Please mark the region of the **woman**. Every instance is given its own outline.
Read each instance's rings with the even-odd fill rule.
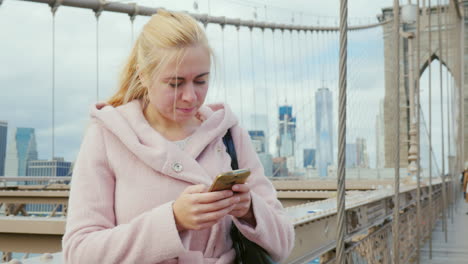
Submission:
[[[188,15],[181,13],[158,11],[145,26],[135,44],[123,72],[118,91],[102,109],[94,106],[91,110],[91,121],[82,144],[75,166],[70,196],[66,230],[63,241],[65,263],[233,263],[235,255],[229,233],[231,225],[235,224],[245,237],[261,246],[277,261],[285,259],[292,249],[294,241],[293,227],[276,197],[275,189],[266,177],[246,131],[238,126],[237,120],[229,108],[222,104],[203,106],[207,92],[212,53],[205,34],[195,20]],[[236,185],[231,190],[207,192],[208,187],[219,173],[231,170],[231,161],[222,140],[228,129],[232,133],[240,168],[250,168],[252,172],[247,183]]]

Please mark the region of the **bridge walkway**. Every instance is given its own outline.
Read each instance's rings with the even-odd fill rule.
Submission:
[[[448,242],[445,242],[445,237],[442,226],[442,220],[438,221],[432,235],[432,259],[429,259],[429,245],[428,240],[421,250],[421,259],[420,263],[429,264],[464,264],[468,263],[468,204],[461,198],[455,206],[453,224],[452,223],[452,219],[449,218],[447,222]]]

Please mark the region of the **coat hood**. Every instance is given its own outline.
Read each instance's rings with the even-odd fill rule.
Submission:
[[[141,100],[134,100],[126,104],[117,107],[107,106],[100,109],[96,106],[92,106],[90,111],[91,121],[97,123],[111,133],[127,147],[132,153],[149,166],[158,171],[180,179],[198,184],[199,183],[209,184],[209,180],[202,180],[202,175],[193,177],[182,174],[171,174],[167,168],[172,160],[184,160],[184,162],[196,163],[197,158],[210,143],[223,137],[228,129],[234,126],[238,123],[237,119],[226,104],[214,104],[201,106],[198,112],[199,116],[202,121],[201,126],[192,134],[183,151],[174,143],[168,140],[150,126],[143,114]]]

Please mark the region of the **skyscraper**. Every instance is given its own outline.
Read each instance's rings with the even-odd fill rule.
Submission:
[[[356,144],[346,144],[346,150],[345,148],[346,154],[346,163],[345,161],[346,166],[344,167],[349,168],[356,168],[357,166],[357,148]]]
[[[384,131],[385,127],[384,120],[384,105],[383,100],[380,100],[379,108],[379,112],[377,116],[376,117],[376,168],[384,168],[385,166],[385,148],[384,150],[385,142],[385,138]]]
[[[269,129],[268,116],[263,114],[251,114],[250,117],[248,128],[253,131],[262,131],[264,132],[265,140],[264,148],[266,153],[269,153],[269,137],[270,133]]]
[[[316,150],[314,149],[304,149],[304,161],[303,159],[304,168],[315,168],[316,166]]]
[[[277,141],[278,157],[289,157],[294,155],[296,135],[296,118],[292,116],[292,106],[279,106],[279,134],[278,132],[279,137]]]
[[[268,145],[266,140],[264,131],[258,130],[250,130],[248,132],[250,136],[252,143],[263,166],[265,175],[271,177],[273,176],[273,163],[272,156],[271,154],[267,152],[267,145]]]
[[[249,130],[248,132],[256,152],[258,153],[262,153],[266,152],[266,142],[265,135],[264,131],[260,130]]]
[[[363,138],[358,138],[356,139],[357,159],[357,165],[362,168],[369,168],[369,159],[367,151],[367,147],[366,140]]]
[[[5,174],[5,161],[6,155],[7,139],[7,135],[8,123],[5,121],[0,121],[0,176],[4,176]]]
[[[319,88],[315,95],[315,108],[316,119],[316,139],[317,161],[318,174],[321,178],[328,176],[328,166],[334,164],[333,153],[333,131],[332,94],[328,88]]]
[[[29,160],[37,160],[38,156],[35,137],[35,132],[34,128],[16,128],[11,135],[9,142],[6,158],[5,171],[5,175],[10,176],[27,176],[27,168]]]

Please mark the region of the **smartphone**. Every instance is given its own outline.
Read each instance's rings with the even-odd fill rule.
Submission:
[[[216,177],[211,186],[209,189],[209,192],[225,190],[232,189],[232,186],[236,184],[241,184],[245,183],[250,174],[250,169],[240,169],[232,171],[222,173]]]

